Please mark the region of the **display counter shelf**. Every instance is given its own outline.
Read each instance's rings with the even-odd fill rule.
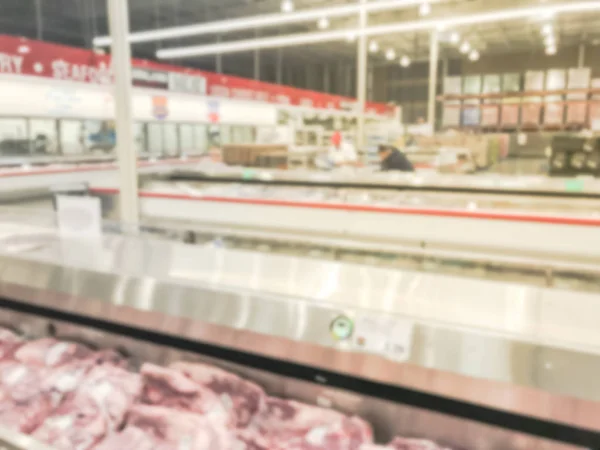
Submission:
[[[37,338],[49,333],[60,338],[93,342],[97,348],[123,348],[138,360],[166,364],[176,359],[199,359],[224,367],[262,385],[273,395],[294,398],[361,416],[373,425],[377,441],[386,442],[396,435],[431,439],[454,449],[551,449],[598,448],[600,444],[600,396],[596,376],[600,362],[597,347],[590,343],[599,336],[592,322],[597,302],[566,291],[557,294],[505,285],[504,313],[490,311],[490,323],[504,323],[506,333],[482,327],[480,312],[494,307],[489,295],[494,284],[486,284],[466,295],[465,285],[453,295],[443,277],[428,281],[429,290],[414,292],[415,280],[405,286],[415,294],[400,301],[375,289],[382,275],[366,278],[350,273],[342,277],[326,270],[321,285],[311,296],[264,292],[260,285],[235,285],[232,280],[200,279],[202,258],[197,247],[123,236],[107,236],[89,243],[52,239],[40,248],[19,252],[0,251],[0,288],[2,320]],[[431,295],[447,300],[446,312],[456,311],[455,317],[469,316],[479,325],[467,326],[411,314],[404,307],[411,305],[416,308]],[[239,272],[230,264],[221,267],[228,275],[271,272],[276,266],[262,267],[257,259],[237,257]],[[287,278],[280,274],[272,279],[300,288],[311,281],[297,279],[305,270],[298,266]],[[330,296],[331,280],[346,283],[353,278],[356,282],[337,298]],[[572,329],[579,329],[578,341],[568,341]],[[566,308],[579,314],[560,314]],[[398,290],[391,279],[390,293]]]

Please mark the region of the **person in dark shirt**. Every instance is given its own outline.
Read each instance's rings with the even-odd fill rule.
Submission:
[[[395,147],[388,145],[380,145],[378,151],[381,163],[381,171],[393,171],[413,172],[414,168],[412,164],[404,154]]]

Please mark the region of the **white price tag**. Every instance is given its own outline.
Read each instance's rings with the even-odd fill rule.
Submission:
[[[96,238],[101,236],[101,210],[100,199],[95,197],[63,196],[57,196],[57,211],[59,230],[61,236],[66,237],[82,239]]]
[[[414,325],[412,321],[404,319],[381,316],[366,316],[357,318],[355,322],[355,328],[353,342],[355,348],[366,352],[379,354],[396,361],[405,361],[409,359],[411,350]]]

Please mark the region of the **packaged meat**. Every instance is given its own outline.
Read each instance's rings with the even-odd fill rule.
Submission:
[[[235,415],[231,410],[227,410],[214,392],[189,378],[183,373],[177,370],[162,367],[146,363],[141,366],[142,386],[141,402],[152,405],[159,405],[186,411],[197,413],[222,426],[233,427],[236,423]]]
[[[140,376],[116,366],[104,365],[95,367],[85,376],[77,388],[43,423],[33,434],[36,439],[50,445],[54,448],[68,450],[72,449],[85,450],[93,447],[108,434],[116,431],[123,423],[127,412],[139,395],[141,390]]]
[[[12,331],[5,328],[0,328],[0,362],[12,359],[15,351],[24,343],[23,339]]]
[[[81,359],[92,354],[92,350],[85,346],[77,343],[61,341],[53,338],[45,338],[29,342],[21,346],[15,353],[15,359],[22,363],[35,366],[55,367],[75,359]]]
[[[368,423],[357,417],[349,417],[336,411],[305,404],[299,402],[270,397],[267,401],[266,410],[255,418],[253,425],[264,434],[271,444],[273,449],[302,450],[314,450],[326,448],[330,450],[358,450],[362,444],[373,442],[372,430]]]
[[[267,397],[263,389],[254,383],[243,379],[236,375],[213,366],[197,363],[178,362],[171,365],[170,368],[181,372],[194,381],[207,388],[216,394],[227,411],[231,414],[235,416],[235,426],[239,428],[246,427],[255,415],[264,410]]]
[[[130,409],[127,427],[121,432],[106,439],[96,449],[104,450],[125,449],[137,449],[141,448],[156,450],[178,449],[193,450],[234,450],[234,440],[226,429],[197,414],[158,406],[142,405],[137,404]]]

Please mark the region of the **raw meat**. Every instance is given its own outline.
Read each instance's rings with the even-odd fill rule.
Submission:
[[[229,413],[235,416],[235,427],[246,427],[250,422],[254,416],[265,408],[267,396],[261,387],[234,374],[210,365],[195,363],[178,362],[171,365],[170,368],[181,372],[194,381],[209,389],[217,395]]]
[[[45,338],[29,342],[20,347],[15,353],[15,359],[25,364],[37,366],[55,367],[66,363],[75,359],[81,359],[92,354],[92,350],[80,344],[69,342],[62,342],[52,338]]]
[[[388,446],[391,450],[449,450],[443,448],[439,446],[435,443],[431,441],[419,439],[397,437],[389,443]]]
[[[5,328],[0,328],[0,361],[3,361],[12,359],[14,353],[24,342],[22,338],[11,331]]]
[[[267,407],[264,413],[256,417],[253,425],[262,432],[271,443],[272,449],[301,450],[315,450],[325,448],[329,450],[358,450],[362,444],[371,443],[373,439],[371,427],[363,420],[357,417],[348,417],[336,411],[305,404],[290,400],[286,400],[270,397],[267,401]]]
[[[72,449],[85,450],[96,444],[108,434],[118,429],[122,424],[128,410],[139,395],[141,388],[140,378],[138,374],[131,373],[119,367],[105,365],[95,367],[82,381],[77,389],[67,399],[34,433],[34,437],[40,441],[49,444],[54,448],[68,450]]]
[[[173,449],[198,450],[234,450],[234,442],[232,437],[225,428],[215,424],[200,415],[159,406],[139,405],[134,405],[129,412],[128,425],[124,431],[107,439],[98,446],[95,450],[134,449],[162,450]]]
[[[107,438],[95,447],[95,450],[155,450],[159,444],[159,441],[143,430],[136,427],[127,427],[122,431]]]
[[[234,448],[236,450],[269,450],[272,448],[269,444],[269,440],[258,430],[246,428],[248,429],[234,430],[234,437],[235,441]]]
[[[431,441],[419,439],[397,437],[387,445],[364,445],[360,447],[360,450],[450,450],[439,446],[437,444]]]
[[[236,422],[234,414],[227,410],[214,392],[190,379],[179,371],[145,363],[141,369],[143,385],[141,399],[144,403],[169,407],[200,414],[220,425],[232,427]]]
[[[42,391],[43,370],[36,368],[30,368],[16,362],[7,362],[0,364],[0,424],[10,429],[24,433],[30,433],[49,415],[53,408],[51,394]]]

